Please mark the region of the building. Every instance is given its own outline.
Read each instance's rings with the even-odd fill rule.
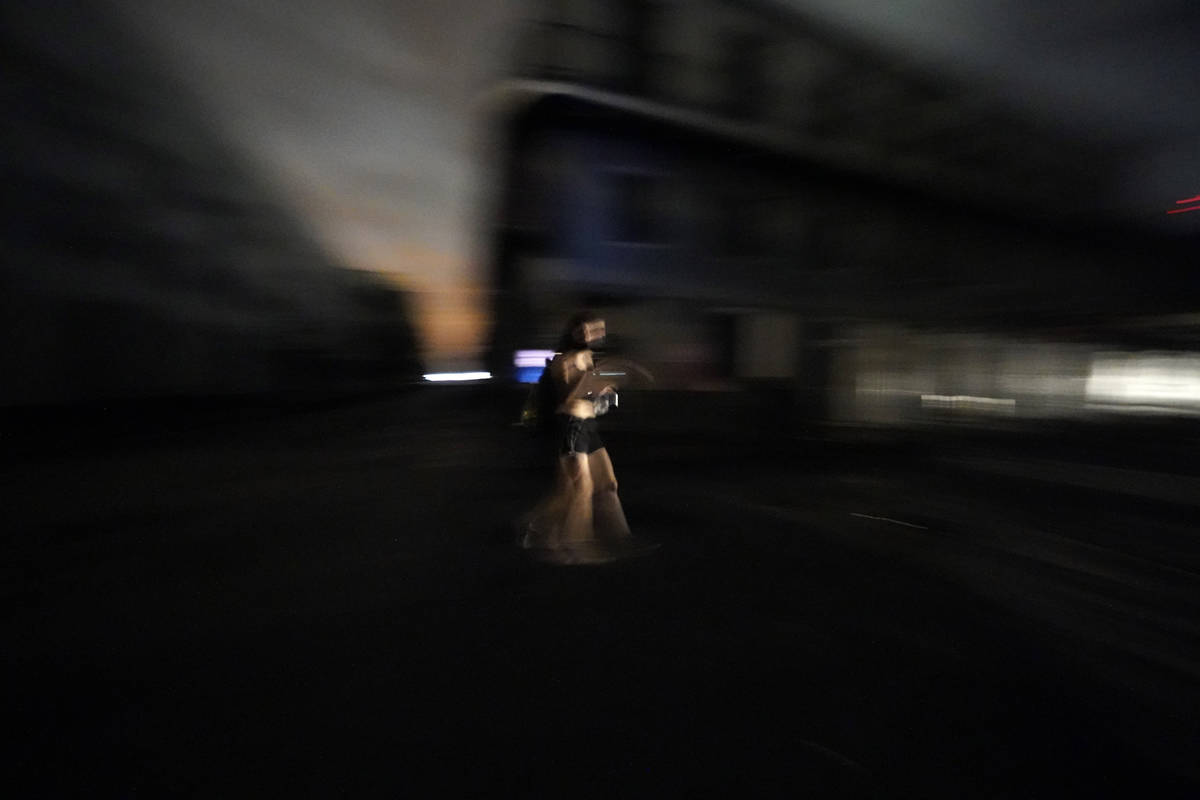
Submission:
[[[1099,214],[1077,198],[1105,198],[1114,180],[1104,146],[1068,140],[982,97],[769,5],[711,0],[691,2],[543,0],[527,24],[512,76],[495,89],[493,109],[509,140],[494,234],[496,308],[490,368],[496,375],[513,376],[513,351],[551,345],[568,310],[582,304],[603,306],[626,345],[658,366],[662,391],[753,388],[785,399],[790,419],[904,420],[929,413],[937,397],[1024,398],[1022,411],[1084,407],[1083,391],[1061,395],[1066,383],[1022,383],[1019,376],[1043,374],[1047,363],[1074,364],[1080,345],[1133,345],[1131,320],[1191,307],[1176,251]]]

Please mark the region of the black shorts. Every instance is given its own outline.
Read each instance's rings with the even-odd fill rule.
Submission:
[[[605,447],[599,435],[597,419],[593,418],[580,418],[562,414],[556,414],[556,439],[559,456],[568,456],[577,453],[590,454]]]

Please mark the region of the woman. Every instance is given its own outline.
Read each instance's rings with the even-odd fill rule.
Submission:
[[[631,535],[617,491],[618,487],[612,462],[598,432],[597,418],[615,399],[615,385],[597,372],[594,349],[603,345],[606,334],[605,320],[595,312],[583,311],[574,315],[566,327],[556,355],[546,368],[555,391],[553,443],[556,451],[555,488],[528,517],[521,542],[524,547],[537,550],[549,561],[574,564],[612,561],[625,551]]]

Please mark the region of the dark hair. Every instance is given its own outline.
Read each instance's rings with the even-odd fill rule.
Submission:
[[[575,334],[578,327],[587,323],[599,321],[603,319],[602,315],[592,310],[580,310],[570,317],[559,341],[557,349],[561,352],[566,352],[580,349],[584,345],[576,339]]]

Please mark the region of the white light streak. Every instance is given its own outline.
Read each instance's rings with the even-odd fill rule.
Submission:
[[[544,367],[547,359],[553,358],[555,354],[553,350],[517,350],[514,355],[513,364],[517,367]]]
[[[1093,405],[1128,406],[1129,410],[1150,406],[1183,409],[1200,407],[1200,356],[1194,353],[1170,354],[1145,353],[1141,354],[1102,354],[1095,357],[1086,386],[1087,401]]]
[[[924,530],[929,530],[926,526],[906,522],[887,517],[864,514],[851,511],[850,516],[854,517],[888,522],[906,527]]]
[[[1016,403],[1015,399],[1009,398],[997,398],[963,395],[947,395],[921,394],[921,407],[932,408],[948,408],[960,410],[996,411],[1010,413],[1015,411]]]
[[[426,381],[437,382],[451,382],[472,381],[487,380],[491,378],[491,373],[487,372],[461,372],[459,373],[430,373],[423,376]]]

